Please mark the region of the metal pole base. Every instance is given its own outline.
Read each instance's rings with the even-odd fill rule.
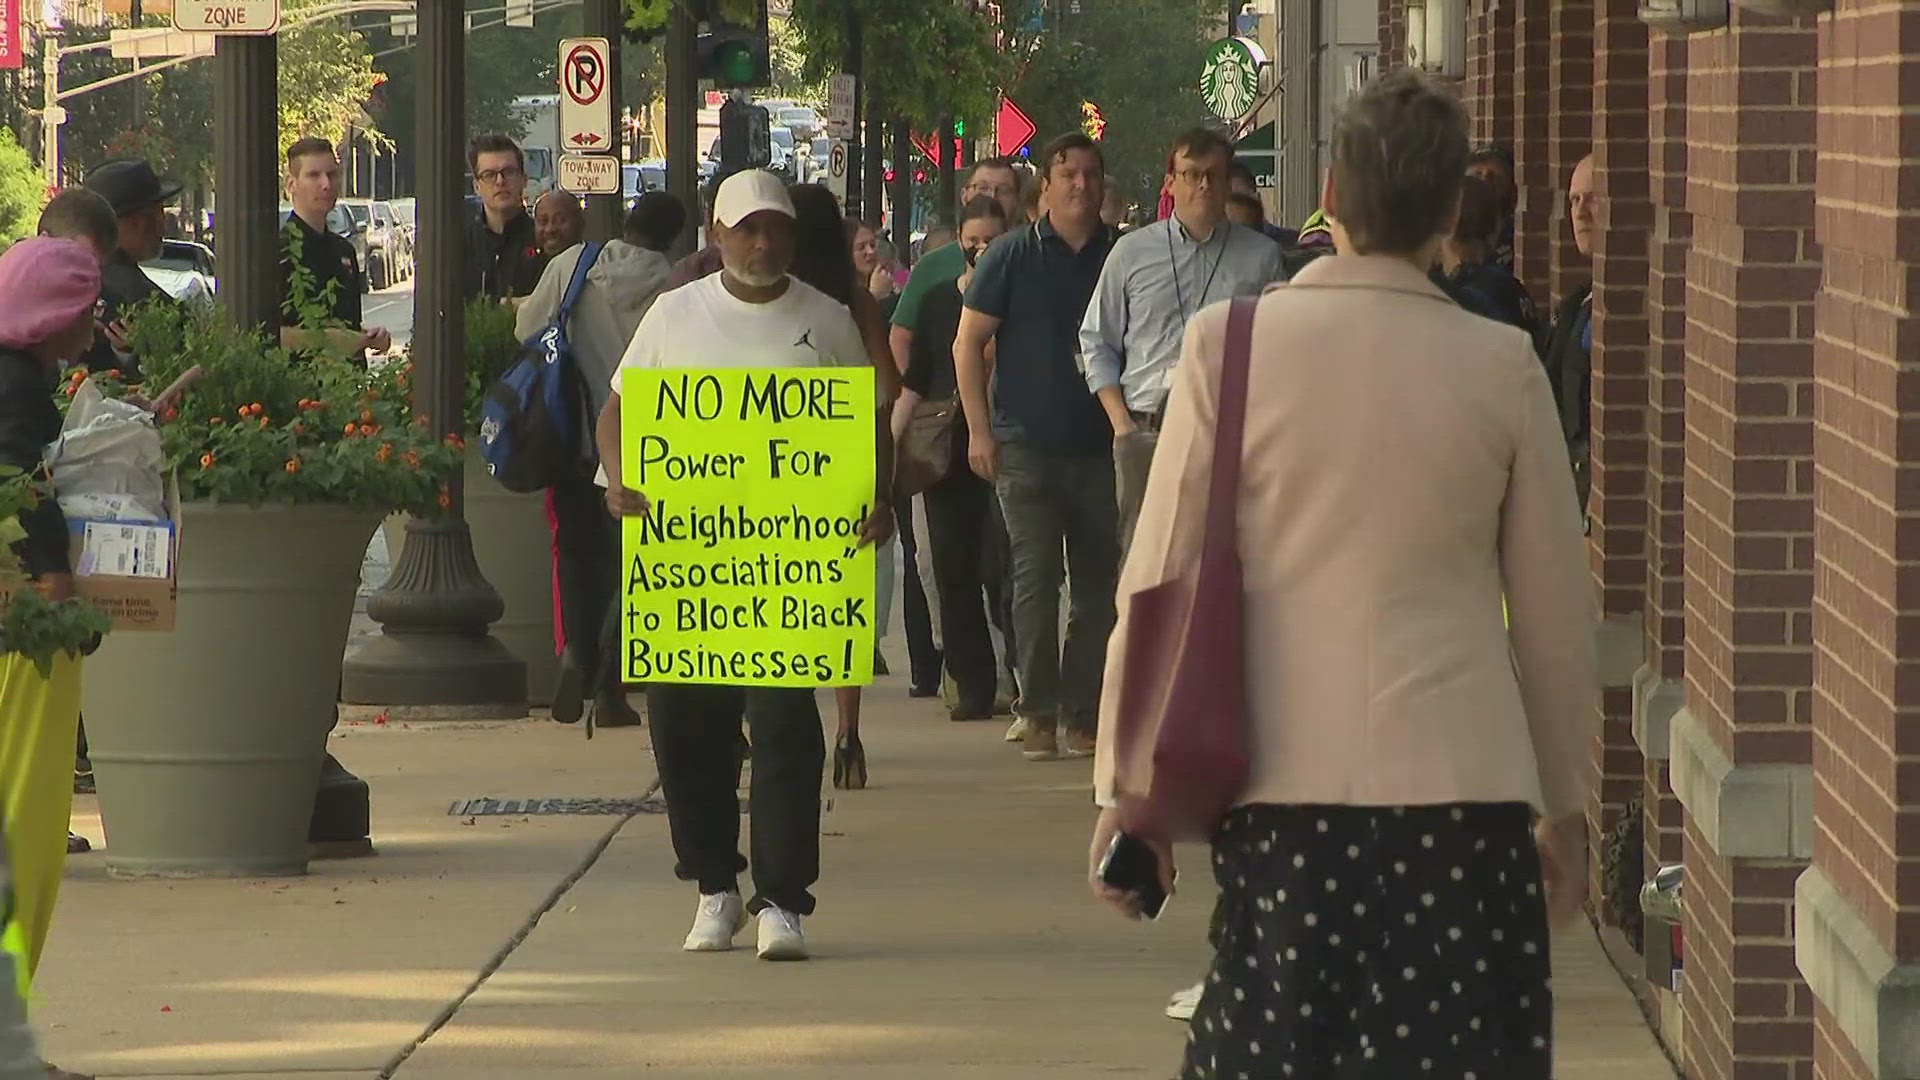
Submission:
[[[489,707],[491,717],[527,716],[527,666],[487,631],[504,614],[504,602],[480,572],[473,552],[469,525],[459,518],[409,519],[403,550],[386,583],[368,599],[368,615],[383,626],[381,634],[364,642],[345,658],[342,674],[342,702],[358,705]]]

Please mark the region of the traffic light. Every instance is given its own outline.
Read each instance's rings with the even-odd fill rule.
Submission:
[[[730,99],[723,103],[720,112],[720,172],[725,175],[748,169],[765,169],[772,161],[770,130],[771,118],[767,108]]]
[[[705,12],[705,24],[698,38],[697,49],[699,75],[721,90],[767,87],[771,82],[768,0],[708,0]]]

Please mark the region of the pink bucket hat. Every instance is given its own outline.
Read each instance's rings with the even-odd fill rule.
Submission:
[[[92,310],[100,293],[100,276],[97,258],[91,249],[73,240],[40,237],[19,241],[0,255],[0,319],[0,347],[27,348],[68,327],[83,314]]]

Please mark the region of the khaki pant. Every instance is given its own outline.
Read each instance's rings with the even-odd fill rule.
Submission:
[[[1114,462],[1119,519],[1120,549],[1123,563],[1129,548],[1143,502],[1145,488],[1158,438],[1158,431],[1140,429],[1117,440],[1114,449]]]

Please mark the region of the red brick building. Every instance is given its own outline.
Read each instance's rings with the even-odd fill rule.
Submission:
[[[1518,270],[1544,308],[1590,279],[1594,283],[1592,556],[1606,688],[1594,757],[1594,849],[1636,793],[1645,793],[1646,864],[1684,863],[1685,964],[1678,1012],[1661,1033],[1689,1077],[1713,1080],[1920,1078],[1920,1],[1893,0],[1644,0],[1670,21],[1642,22],[1643,0],[1380,0],[1381,58],[1403,59],[1409,5],[1468,19],[1465,93],[1479,140],[1509,144],[1518,160]],[[1590,265],[1572,248],[1563,195],[1573,167],[1594,154],[1602,236]]]

